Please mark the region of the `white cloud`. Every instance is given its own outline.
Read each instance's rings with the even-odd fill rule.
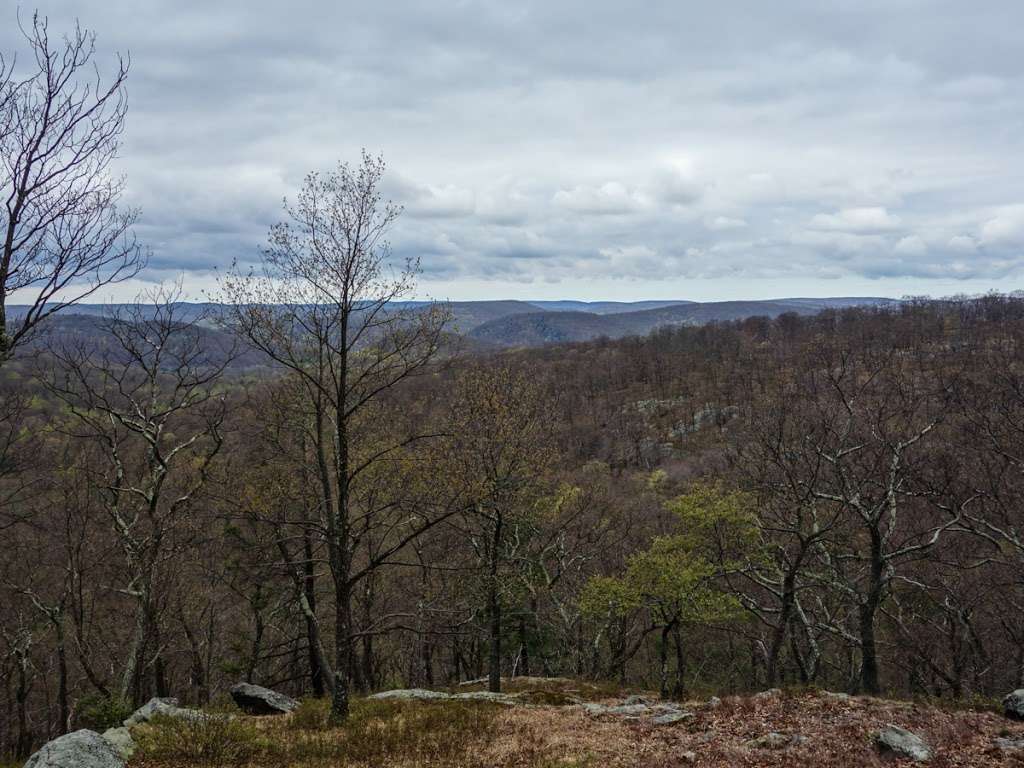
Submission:
[[[117,168],[128,176],[128,204],[143,206],[139,233],[155,251],[149,278],[183,269],[193,285],[233,259],[255,261],[285,194],[294,194],[306,172],[356,158],[364,146],[388,159],[388,194],[407,206],[391,235],[397,255],[420,255],[427,274],[460,285],[490,285],[493,298],[514,294],[507,286],[561,284],[559,295],[578,296],[580,281],[607,280],[608,269],[637,282],[632,294],[708,295],[695,281],[721,278],[735,298],[756,294],[765,280],[781,281],[771,293],[944,291],[946,278],[1011,289],[1024,242],[1024,207],[1020,202],[1024,101],[1012,98],[1024,76],[1016,31],[1024,24],[1024,3],[993,0],[998,29],[967,4],[947,3],[924,13],[921,1],[840,3],[823,18],[807,2],[751,3],[742,15],[719,3],[681,11],[675,1],[653,0],[642,11],[606,0],[475,4],[471,13],[457,0],[352,5],[309,0],[227,0],[214,4],[165,0],[49,0],[46,9],[55,37],[78,18],[97,31],[99,53],[132,50],[129,121]],[[19,34],[10,9],[0,12],[0,52],[17,51]],[[665,275],[685,275],[693,282],[672,284]],[[339,27],[358,31],[341,40]]]
[[[628,189],[622,182],[610,181],[596,187],[583,185],[576,186],[571,189],[560,189],[553,195],[552,202],[559,207],[577,213],[599,215],[625,214],[637,211],[647,206],[650,202],[640,191]]]
[[[899,218],[891,215],[884,207],[858,207],[842,209],[835,214],[817,214],[811,220],[810,225],[812,229],[857,233],[869,233],[888,232],[898,229],[901,223]]]
[[[709,229],[717,231],[740,229],[747,227],[748,225],[747,221],[741,218],[737,218],[719,215],[705,221],[705,226]]]
[[[949,239],[948,246],[953,251],[968,253],[974,253],[977,249],[977,243],[975,238],[968,235],[956,235]]]
[[[928,250],[924,241],[918,235],[909,235],[901,238],[895,245],[894,250],[896,254],[907,256],[920,256],[925,254]]]
[[[1024,243],[1024,205],[1002,206],[997,212],[995,216],[987,220],[981,228],[980,240],[983,245],[1015,244]]]

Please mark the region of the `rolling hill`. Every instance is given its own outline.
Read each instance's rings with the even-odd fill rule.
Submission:
[[[809,299],[802,298],[759,301],[736,301],[678,304],[637,311],[608,314],[574,311],[554,311],[508,315],[479,325],[469,333],[471,338],[500,346],[532,346],[555,343],[584,341],[600,337],[617,338],[633,335],[646,335],[660,327],[676,325],[695,325],[743,319],[756,316],[776,317],[788,312],[804,315],[815,314],[829,308],[882,304],[892,300],[866,297]]]
[[[453,330],[469,342],[469,348],[531,346],[648,334],[662,326],[695,325],[744,319],[755,316],[774,317],[789,312],[808,316],[830,308],[885,304],[893,300],[873,297],[837,297],[833,298],[790,298],[774,300],[709,302],[673,301],[611,302],[497,300],[449,302]],[[101,332],[99,320],[117,309],[119,305],[79,304],[55,316],[53,330],[61,334],[95,335]],[[182,303],[177,316],[186,321],[202,316],[212,343],[226,333],[215,322],[217,305]],[[14,305],[9,308],[10,318],[15,319],[24,314],[25,308]],[[405,309],[427,306],[428,302],[402,302],[399,306]],[[256,359],[246,359],[247,364],[256,364]]]

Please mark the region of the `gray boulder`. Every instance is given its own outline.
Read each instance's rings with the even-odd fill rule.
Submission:
[[[994,740],[994,747],[1001,752],[1019,752],[1024,750],[1024,738],[999,737]]]
[[[875,741],[879,751],[884,755],[907,758],[917,762],[924,762],[930,760],[932,756],[932,751],[928,744],[920,737],[913,733],[897,726],[889,724],[876,734]]]
[[[136,743],[132,737],[130,729],[122,726],[106,730],[102,735],[115,749],[121,757],[127,760],[131,758],[136,750]]]
[[[122,723],[126,727],[130,727],[141,723],[148,722],[151,718],[157,714],[166,714],[178,708],[179,700],[176,698],[169,697],[165,698],[153,698],[137,710]]]
[[[397,689],[395,690],[385,691],[373,694],[366,698],[373,700],[405,700],[434,701],[447,700],[451,698],[451,695],[443,692],[433,691],[425,689]]]
[[[230,694],[238,707],[246,713],[254,715],[273,715],[286,714],[299,707],[299,702],[292,698],[267,688],[243,682],[231,687]]]
[[[425,689],[397,689],[373,694],[367,698],[377,700],[405,700],[428,701],[480,701],[508,705],[514,705],[520,703],[516,695],[483,691],[468,692],[453,694]]]
[[[194,721],[207,719],[208,715],[198,710],[179,707],[177,698],[154,698],[141,707],[122,723],[125,727],[129,727],[148,722],[155,716],[160,716],[190,720]]]
[[[1015,719],[1024,719],[1024,689],[1017,689],[1003,698],[1002,702],[1006,716]]]
[[[31,756],[25,764],[24,768],[123,768],[127,764],[111,744],[98,733],[83,729],[60,737],[47,743]]]
[[[625,703],[620,705],[609,707],[606,711],[607,714],[629,717],[637,717],[651,713],[651,709],[648,705],[640,703]]]
[[[689,719],[693,717],[692,713],[680,710],[667,711],[653,718],[651,722],[655,725],[669,725]]]

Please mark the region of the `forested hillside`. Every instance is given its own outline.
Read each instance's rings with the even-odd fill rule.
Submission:
[[[838,690],[959,698],[994,697],[1022,684],[1024,629],[1019,623],[1021,466],[1024,300],[993,296],[982,299],[905,304],[664,330],[649,337],[433,360],[394,386],[350,423],[346,604],[338,602],[330,531],[324,527],[322,416],[298,373],[226,376],[223,354],[207,355],[200,325],[177,322],[172,310],[111,320],[103,351],[62,343],[37,358],[6,364],[2,529],[2,750],[14,753],[114,709],[170,693],[202,705],[242,678],[297,695],[324,695],[340,677],[331,650],[341,627],[352,690],[447,685],[488,675],[557,675],[628,682],[678,696],[695,691],[735,692],[800,681]]]

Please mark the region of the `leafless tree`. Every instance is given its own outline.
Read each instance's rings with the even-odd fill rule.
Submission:
[[[126,582],[121,591],[135,603],[134,626],[119,688],[121,699],[138,699],[145,653],[152,652],[153,637],[158,632],[156,611],[162,570],[175,554],[175,532],[187,524],[189,514],[210,477],[212,466],[223,444],[224,399],[214,389],[232,357],[231,349],[219,349],[201,334],[200,318],[182,322],[178,302],[180,288],[160,288],[104,321],[111,343],[98,349],[87,342],[61,342],[51,350],[57,364],[39,371],[48,391],[65,403],[74,419],[62,428],[69,437],[95,443],[102,458],[91,481],[100,492],[116,539],[123,554]]]
[[[372,450],[359,452],[355,438],[360,428],[373,429],[372,412],[377,401],[403,381],[426,372],[439,351],[448,314],[443,307],[405,308],[399,304],[413,292],[420,265],[412,258],[394,268],[386,236],[402,209],[381,197],[379,187],[385,168],[384,161],[364,154],[358,168],[342,163],[333,172],[308,174],[294,204],[284,202],[288,220],[272,227],[261,271],[244,273],[237,269],[222,280],[223,302],[229,305],[229,322],[238,334],[300,379],[312,421],[311,443],[320,493],[318,526],[323,535],[334,591],[334,665],[331,674],[332,716],[336,722],[347,718],[353,661],[353,587],[435,521],[414,515],[382,525],[388,539],[368,561],[357,565],[354,558],[361,539],[399,509],[389,502],[360,504],[359,485],[386,459],[418,438],[414,436],[378,441]]]
[[[28,49],[24,74],[16,59],[0,60],[0,195],[6,207],[0,217],[0,363],[11,355],[46,318],[66,306],[89,297],[104,286],[135,276],[144,263],[144,253],[131,230],[139,212],[118,207],[125,181],[110,174],[119,146],[127,109],[125,86],[129,63],[121,57],[111,78],[103,80],[95,63],[95,34],[78,27],[60,41],[51,40],[46,19],[36,14],[22,29]],[[15,296],[29,305],[17,319],[9,314],[8,302]]]

